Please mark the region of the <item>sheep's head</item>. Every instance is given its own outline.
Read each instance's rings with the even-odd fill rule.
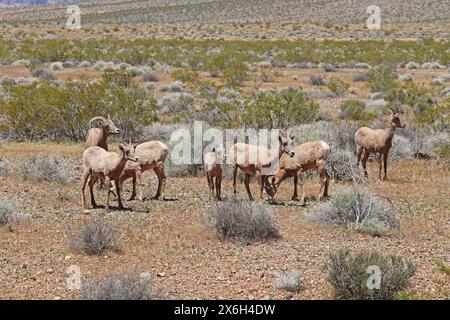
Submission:
[[[390,118],[390,122],[394,127],[401,128],[405,128],[406,125],[404,123],[402,126],[399,115],[391,109],[389,109],[391,113]]]
[[[100,116],[93,117],[89,122],[90,125],[92,122],[98,121],[100,124],[103,130],[107,135],[118,134],[120,130],[117,127],[111,119],[109,115],[107,116],[109,117],[105,118]]]
[[[281,153],[285,153],[287,154],[291,157],[294,157],[295,153],[290,150],[289,143],[288,139],[284,137],[281,135],[279,135],[279,141],[280,155]]]
[[[215,152],[218,159],[219,159],[225,162],[226,158],[225,150],[222,144],[217,144],[212,148],[212,152]]]
[[[130,144],[126,145],[121,143],[119,146],[119,148],[123,153],[127,160],[135,162],[138,162],[139,160],[135,153],[136,146],[134,146]]]

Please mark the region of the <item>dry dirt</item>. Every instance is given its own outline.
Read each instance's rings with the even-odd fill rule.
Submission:
[[[272,206],[283,239],[246,246],[222,242],[204,223],[210,204],[205,177],[168,178],[166,192],[169,201],[125,202],[130,211],[113,211],[107,214],[102,209],[92,210],[86,215],[80,205],[79,164],[82,146],[69,144],[58,145],[49,143],[29,144],[3,144],[0,149],[2,156],[14,160],[38,152],[57,153],[66,159],[74,169],[74,182],[64,185],[19,180],[13,175],[0,178],[0,200],[14,200],[19,204],[22,211],[33,215],[28,223],[15,227],[12,232],[0,229],[0,299],[59,299],[76,298],[79,292],[66,289],[66,268],[72,265],[80,266],[83,282],[110,274],[133,270],[150,273],[158,290],[170,297],[191,299],[204,298],[262,299],[270,297],[276,299],[330,299],[330,288],[326,281],[324,266],[329,254],[341,248],[348,248],[353,252],[372,249],[413,259],[419,266],[412,280],[410,290],[422,298],[445,298],[450,288],[449,278],[436,270],[434,258],[449,264],[449,226],[450,192],[449,167],[440,162],[418,160],[394,163],[389,167],[389,181],[383,182],[373,179],[367,186],[372,193],[389,198],[402,212],[402,229],[378,239],[366,234],[355,233],[339,228],[325,227],[309,223],[302,219],[305,212],[315,204],[313,197],[318,191],[318,184],[316,180],[307,181],[306,188],[310,200],[305,208],[289,201],[292,190],[291,181],[284,182],[278,195],[279,203]],[[92,256],[70,250],[68,246],[73,236],[88,222],[97,217],[104,217],[116,226],[120,236],[121,251]],[[274,271],[298,269],[302,279],[302,289],[298,294],[290,295],[274,287]],[[144,187],[144,194],[150,197],[156,191],[155,174],[145,174],[145,182],[151,187]],[[105,190],[96,191],[99,205],[105,203]],[[231,180],[226,178],[223,188],[225,194],[231,194]],[[345,185],[332,182],[330,191],[332,195]],[[245,197],[244,185],[238,185],[239,197]],[[375,164],[370,164],[369,173],[375,170]],[[256,185],[252,184],[252,192],[257,195]],[[123,197],[129,196],[129,183]]]

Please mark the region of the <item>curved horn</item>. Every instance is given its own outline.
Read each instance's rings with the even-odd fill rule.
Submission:
[[[91,123],[98,120],[105,121],[105,118],[100,116],[95,116],[97,117],[93,117],[89,122],[90,125]]]
[[[387,109],[391,112],[391,115],[394,115],[395,113],[395,112],[392,108],[388,107]]]

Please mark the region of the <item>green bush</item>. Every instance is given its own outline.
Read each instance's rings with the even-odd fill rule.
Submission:
[[[386,92],[390,90],[395,84],[395,80],[397,79],[398,75],[393,67],[384,65],[380,65],[369,70],[368,79],[368,84],[372,92]]]
[[[395,210],[390,203],[378,197],[370,195],[367,191],[358,187],[354,187],[337,194],[329,201],[319,204],[304,216],[309,220],[328,225],[343,226],[359,232],[367,232],[373,235],[378,236],[394,228],[398,228],[400,223]]]
[[[40,81],[27,86],[5,85],[6,98],[0,99],[0,114],[3,118],[0,129],[9,134],[11,138],[19,140],[35,140],[42,139],[59,140],[63,139],[80,140],[84,139],[88,126],[88,122],[93,116],[110,114],[118,119],[114,121],[121,130],[123,137],[130,138],[139,134],[143,128],[154,120],[154,113],[156,102],[153,96],[149,96],[147,92],[133,83],[130,76],[122,71],[104,73],[103,80],[96,82],[90,82],[86,79],[76,82],[70,82],[61,87],[49,81]]]
[[[410,261],[406,261],[401,257],[393,255],[386,256],[376,252],[365,251],[352,256],[348,250],[341,250],[334,254],[331,254],[330,259],[326,265],[328,272],[328,280],[333,288],[333,294],[336,299],[359,300],[391,300],[395,298],[396,294],[407,288],[410,282],[410,278],[414,275],[416,268],[415,264]],[[381,279],[378,290],[375,284],[370,277],[374,274],[373,268],[379,267]]]
[[[284,90],[279,92],[273,90],[265,92],[256,92],[244,101],[243,108],[239,113],[239,120],[246,126],[257,128],[265,128],[269,129],[276,128],[287,128],[294,125],[316,121],[319,117],[318,112],[320,106],[314,102],[301,90]]]
[[[361,101],[357,100],[347,100],[342,103],[340,107],[341,111],[338,116],[340,119],[353,120],[361,121],[366,122],[373,120],[374,116],[373,114],[366,112],[365,108],[365,104]]]
[[[346,93],[350,86],[349,84],[336,77],[332,77],[327,84],[327,87],[329,90],[337,95],[342,95],[345,93]]]

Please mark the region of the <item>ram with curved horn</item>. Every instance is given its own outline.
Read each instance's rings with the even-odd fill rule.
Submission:
[[[362,164],[366,178],[368,175],[366,165],[368,158],[370,154],[378,154],[379,170],[379,178],[383,180],[387,180],[387,161],[389,152],[392,146],[392,141],[396,128],[404,128],[397,113],[393,110],[389,108],[390,113],[387,125],[384,129],[372,129],[367,127],[363,127],[357,130],[354,137],[356,145],[357,165],[358,167],[362,157]],[[382,178],[382,168],[384,168],[384,175]]]
[[[117,127],[111,119],[109,114],[107,118],[99,116],[93,117],[89,122],[90,126],[94,122],[98,122],[100,125],[100,127],[90,128],[87,133],[85,147],[85,149],[92,146],[97,146],[102,148],[108,151],[107,138],[111,135],[120,133]]]

